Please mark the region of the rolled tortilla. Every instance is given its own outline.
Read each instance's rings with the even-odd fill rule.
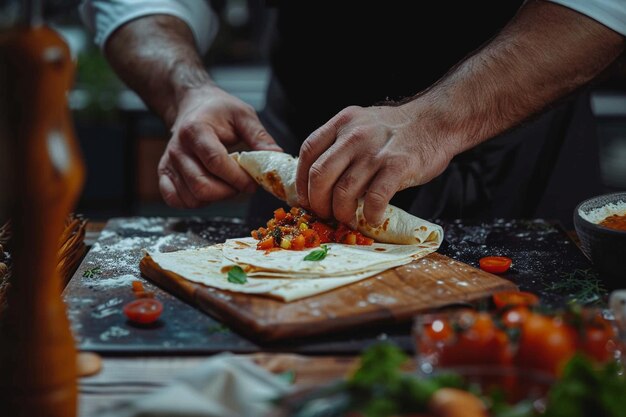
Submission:
[[[294,208],[298,206],[297,195],[295,183],[296,178],[297,158],[283,152],[269,151],[248,151],[232,153],[231,156],[251,175],[253,179],[267,191]],[[366,236],[370,237],[379,242],[398,244],[419,244],[427,242],[436,242],[439,246],[443,239],[443,231],[442,227],[410,214],[403,210],[392,205],[387,205],[382,224],[375,228],[368,225],[363,214],[363,200],[359,199],[356,215],[357,219],[357,230]]]

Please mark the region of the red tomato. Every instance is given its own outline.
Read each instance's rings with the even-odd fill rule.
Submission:
[[[153,298],[141,298],[130,302],[123,307],[123,311],[129,320],[136,323],[145,324],[151,323],[157,320],[161,314],[163,307],[162,303],[158,300]]]
[[[485,312],[465,312],[459,321],[465,322],[468,321],[470,325],[457,333],[455,342],[444,346],[441,352],[440,364],[444,366],[465,365],[508,364],[512,361],[512,351],[506,333],[498,328],[489,313]]]
[[[565,363],[576,353],[576,335],[574,329],[569,326],[557,317],[546,316],[536,313],[531,313],[520,325],[521,333],[516,360],[516,364],[522,368],[539,370],[544,371],[554,376],[559,376]]]
[[[316,231],[320,239],[320,243],[328,243],[334,241],[334,229],[326,224],[319,222],[314,222],[309,226]]]
[[[370,238],[365,236],[360,233],[357,233],[357,239],[356,241],[357,245],[371,245],[374,243],[374,239]]]
[[[530,307],[539,304],[539,297],[533,293],[529,292],[521,291],[502,291],[493,294],[492,298],[497,309],[498,308],[502,308],[508,306],[525,306]]]
[[[586,355],[599,362],[606,362],[612,359],[617,347],[617,335],[615,330],[610,321],[605,318],[601,312],[590,309],[586,309],[581,312],[582,323],[573,323],[574,327],[578,324],[579,347]]]
[[[523,322],[532,314],[530,310],[525,306],[515,306],[504,311],[501,317],[504,325],[509,328],[516,328],[522,325]]]
[[[494,273],[501,273],[506,272],[510,267],[513,261],[509,258],[504,256],[487,256],[479,259],[479,265],[481,269],[487,272]]]
[[[583,334],[583,339],[580,347],[582,351],[593,359],[601,363],[607,362],[612,359],[616,348],[615,343],[615,335],[610,328],[587,327]]]

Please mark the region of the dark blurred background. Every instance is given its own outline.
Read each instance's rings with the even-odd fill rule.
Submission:
[[[78,0],[47,0],[45,8],[46,20],[65,37],[75,56],[77,68],[75,85],[70,94],[70,104],[79,140],[87,167],[87,180],[76,211],[93,220],[101,220],[116,216],[185,216],[189,215],[238,217],[243,216],[247,200],[246,195],[197,210],[176,210],[164,205],[159,193],[156,174],[157,164],[168,139],[168,134],[160,120],[148,111],[142,101],[117,78],[83,26],[77,12]],[[209,52],[204,58],[208,69],[219,86],[259,109],[264,105],[264,90],[268,79],[263,47],[265,41],[263,28],[271,16],[262,0],[222,0],[212,3],[221,20],[219,32]],[[595,86],[592,105],[598,124],[598,136],[601,148],[601,166],[607,192],[626,190],[626,66]]]

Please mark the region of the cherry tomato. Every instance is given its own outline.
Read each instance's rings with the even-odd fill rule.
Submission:
[[[504,256],[487,256],[479,259],[479,265],[481,269],[487,272],[494,273],[503,273],[507,271],[510,267],[512,263],[512,259]]]
[[[529,292],[521,291],[502,291],[493,294],[492,298],[497,309],[499,309],[508,306],[524,306],[528,307],[533,306],[539,304],[539,297],[533,293]]]
[[[617,334],[610,321],[605,318],[600,311],[589,309],[584,309],[581,313],[582,322],[579,326],[579,349],[591,358],[601,363],[606,362],[612,359],[617,348]]]
[[[467,365],[504,364],[509,364],[512,359],[512,351],[506,333],[498,328],[488,312],[464,312],[459,316],[458,327],[462,328],[456,335],[456,341],[443,347],[439,363],[444,366]]]
[[[519,367],[544,371],[554,376],[559,376],[565,363],[576,353],[576,335],[574,329],[562,321],[560,317],[549,316],[536,313],[531,313],[520,325],[521,332],[517,355],[515,361]]]
[[[508,308],[503,312],[501,317],[504,325],[509,328],[517,328],[521,326],[524,321],[528,318],[531,312],[526,306],[515,306],[511,308]]]
[[[616,348],[615,335],[610,328],[587,327],[584,332],[580,348],[584,353],[593,359],[601,363],[607,362],[612,359]]]
[[[163,305],[159,300],[152,298],[141,298],[130,302],[123,307],[123,311],[129,320],[135,323],[146,324],[156,321],[160,316],[163,309]]]

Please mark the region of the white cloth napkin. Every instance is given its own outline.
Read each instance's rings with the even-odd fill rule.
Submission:
[[[96,417],[260,417],[266,415],[272,407],[271,401],[276,398],[289,392],[291,387],[288,381],[267,371],[247,358],[241,358],[229,353],[222,353],[210,358],[195,369],[176,378],[166,386],[146,395],[141,396],[134,400],[118,403],[101,411]]]

